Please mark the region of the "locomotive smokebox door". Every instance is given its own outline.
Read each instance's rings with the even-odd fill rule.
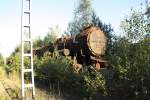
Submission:
[[[106,44],[107,40],[105,34],[97,27],[91,27],[90,31],[87,38],[88,44],[88,46],[90,50],[95,56],[99,56],[104,54],[106,49]]]

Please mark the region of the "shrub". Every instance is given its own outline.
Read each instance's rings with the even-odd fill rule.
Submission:
[[[74,94],[74,92],[81,98],[90,98],[94,96],[98,92],[103,95],[106,93],[105,88],[105,80],[103,76],[100,72],[95,71],[92,66],[88,68],[86,65],[79,73],[76,73],[76,72],[73,65],[73,61],[66,58],[67,57],[60,56],[56,56],[55,53],[53,57],[48,55],[48,53],[44,53],[46,54],[43,57],[39,58],[38,57],[34,57],[35,68],[35,72],[37,81],[41,81],[48,85],[50,81],[55,83],[58,81],[60,82],[62,87],[66,90],[68,90],[67,92],[71,93],[69,94]]]

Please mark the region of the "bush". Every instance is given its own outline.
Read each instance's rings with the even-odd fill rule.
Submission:
[[[48,55],[46,52],[44,56],[40,58],[36,57],[34,57],[36,79],[37,81],[41,81],[42,79],[42,83],[44,80],[44,84],[51,84],[48,82],[53,82],[55,83],[59,81],[60,82],[62,87],[69,92],[70,95],[75,93],[81,98],[91,98],[97,93],[99,93],[103,95],[107,92],[103,92],[105,91],[105,80],[103,76],[100,72],[95,71],[92,66],[88,68],[84,67],[79,73],[76,73],[76,72],[73,65],[73,61],[66,58],[67,57],[59,56],[53,56],[53,57]]]

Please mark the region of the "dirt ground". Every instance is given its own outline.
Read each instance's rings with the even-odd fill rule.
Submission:
[[[18,85],[17,87],[16,81],[17,83],[17,79],[13,78],[15,79],[11,79],[9,76],[9,79],[6,75],[2,74],[4,75],[0,75],[0,100],[21,100],[20,96],[19,98],[20,92],[21,91],[19,87]]]

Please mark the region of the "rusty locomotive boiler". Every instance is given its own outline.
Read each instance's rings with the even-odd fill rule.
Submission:
[[[59,38],[53,45],[51,44],[42,48],[34,50],[34,54],[38,54],[37,55],[44,53],[46,51],[54,52],[54,48],[57,48],[57,50],[64,53],[64,55],[69,56],[73,57],[72,58],[76,57],[77,63],[84,65],[91,65],[95,64],[97,69],[100,69],[100,67],[104,67],[106,61],[104,60],[103,56],[105,53],[107,41],[107,37],[106,37],[104,32],[98,27],[92,26],[90,26],[81,31],[78,35],[70,37],[67,37]]]

